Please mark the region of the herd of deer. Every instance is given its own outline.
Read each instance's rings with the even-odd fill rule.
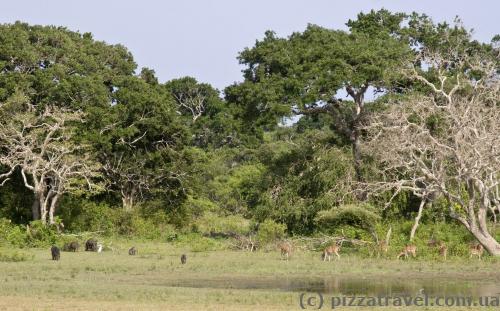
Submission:
[[[340,252],[341,244],[334,243],[327,246],[323,251],[322,255],[323,261],[330,261],[333,254],[337,256],[337,259],[340,259],[339,250]],[[447,259],[448,249],[447,245],[441,241],[432,240],[428,242],[428,247],[437,247],[439,255],[445,259]],[[292,244],[290,242],[286,241],[278,244],[282,259],[287,260],[290,258],[293,248]],[[406,260],[410,255],[415,258],[416,256],[417,247],[413,244],[407,244],[397,256],[397,260],[404,256]],[[484,250],[483,246],[478,243],[469,245],[470,258],[477,256],[480,261]],[[382,241],[377,244],[378,250],[378,254],[388,254],[389,246],[386,241]]]

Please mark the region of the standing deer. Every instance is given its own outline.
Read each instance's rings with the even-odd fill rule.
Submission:
[[[441,241],[439,244],[439,251],[440,257],[441,255],[444,259],[445,261],[447,258],[447,254],[448,248],[445,243]]]
[[[283,260],[283,258],[288,261],[292,251],[292,246],[290,242],[283,242],[279,244],[279,246],[281,253],[281,257]]]
[[[336,244],[331,244],[333,245],[328,246],[324,249],[323,256],[323,261],[326,261],[326,258],[328,258],[328,261],[331,261],[331,255],[334,254],[337,256],[337,259],[340,259],[340,256],[338,252],[340,251],[340,246]]]
[[[408,254],[410,254],[413,256],[411,257],[416,257],[416,246],[412,244],[409,244],[405,246],[402,251],[398,254],[397,259],[401,259],[399,258],[404,255],[405,259],[409,258],[408,257]]]
[[[475,255],[477,255],[480,261],[484,250],[483,246],[480,244],[473,244],[469,246],[470,254],[470,258],[471,258]]]

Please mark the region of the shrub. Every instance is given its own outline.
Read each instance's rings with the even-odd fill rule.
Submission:
[[[232,232],[237,233],[243,235],[247,234],[250,230],[250,225],[249,221],[241,216],[237,215],[231,215],[224,217],[219,216],[213,213],[206,213],[194,223],[198,231],[203,234],[209,234],[212,232],[221,232],[225,233]]]
[[[368,204],[362,204],[360,205],[345,205],[328,210],[319,212],[315,220],[319,226],[324,228],[335,227],[341,225],[347,225],[358,228],[368,230],[373,230],[380,219],[380,217],[372,206]]]
[[[29,225],[29,230],[27,230],[27,235],[28,245],[31,247],[46,247],[51,245],[56,244],[59,234],[55,226],[44,225],[40,220],[32,221]]]
[[[285,235],[286,225],[277,223],[272,220],[268,219],[259,224],[259,228],[257,234],[257,240],[260,245],[264,245],[275,241],[284,238]]]
[[[34,255],[30,253],[22,252],[18,251],[14,251],[0,250],[0,262],[18,262],[32,260],[34,257]]]
[[[13,246],[20,247],[25,247],[27,244],[27,239],[26,230],[22,226],[13,224],[10,220],[1,217],[0,222],[0,242],[3,244],[9,244]]]
[[[174,243],[179,246],[189,248],[193,252],[199,252],[220,250],[225,249],[226,245],[220,241],[204,237],[197,233],[188,233],[190,234],[185,234],[178,236]]]

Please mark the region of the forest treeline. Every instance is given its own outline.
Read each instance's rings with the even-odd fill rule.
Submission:
[[[89,231],[134,234],[141,225],[146,233],[168,227],[190,231],[258,230],[260,225],[293,235],[309,235],[321,232],[340,232],[377,239],[392,224],[409,223],[405,230],[412,240],[419,222],[460,225],[493,254],[500,254],[493,226],[500,211],[499,36],[486,43],[473,40],[471,32],[457,19],[453,24],[436,23],[424,14],[402,14],[384,10],[362,13],[346,23],[348,30],[333,30],[310,24],[305,30],[281,38],[270,30],[251,47],[244,48],[237,57],[244,68],[242,80],[221,90],[188,76],[161,83],[150,68],[139,69],[127,47],[96,41],[90,33],[78,33],[62,27],[29,25],[21,22],[0,25],[0,217],[13,224],[63,225],[67,232]]]

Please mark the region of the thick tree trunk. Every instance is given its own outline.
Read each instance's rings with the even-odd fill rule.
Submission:
[[[416,218],[415,216],[415,221],[410,233],[410,242],[413,241],[416,231],[419,225],[420,220],[422,216],[423,209],[426,203],[426,199],[422,199],[420,205],[419,204],[419,208]]]
[[[32,206],[32,220],[39,220],[40,218],[40,202],[38,197],[35,193],[34,200]]]
[[[54,217],[55,212],[57,205],[59,197],[59,195],[54,195],[51,200],[49,212],[49,224],[55,224]]]
[[[490,205],[489,196],[482,194],[481,196],[482,198],[479,209],[477,214],[477,218],[479,226],[479,228],[473,228],[472,232],[477,239],[491,255],[496,256],[500,256],[500,244],[493,238],[489,232],[487,224],[487,212]]]
[[[500,244],[487,232],[481,232],[481,230],[477,229],[477,230],[470,231],[482,246],[487,250],[490,255],[495,256],[500,256]]]
[[[359,137],[358,133],[353,133],[352,142],[352,149],[354,161],[354,167],[356,176],[356,180],[360,183],[363,179],[361,168],[361,155]],[[354,129],[354,132],[357,132],[357,129]]]
[[[129,196],[123,196],[122,199],[123,209],[126,211],[131,211],[133,209],[134,201],[132,196],[131,195]]]

